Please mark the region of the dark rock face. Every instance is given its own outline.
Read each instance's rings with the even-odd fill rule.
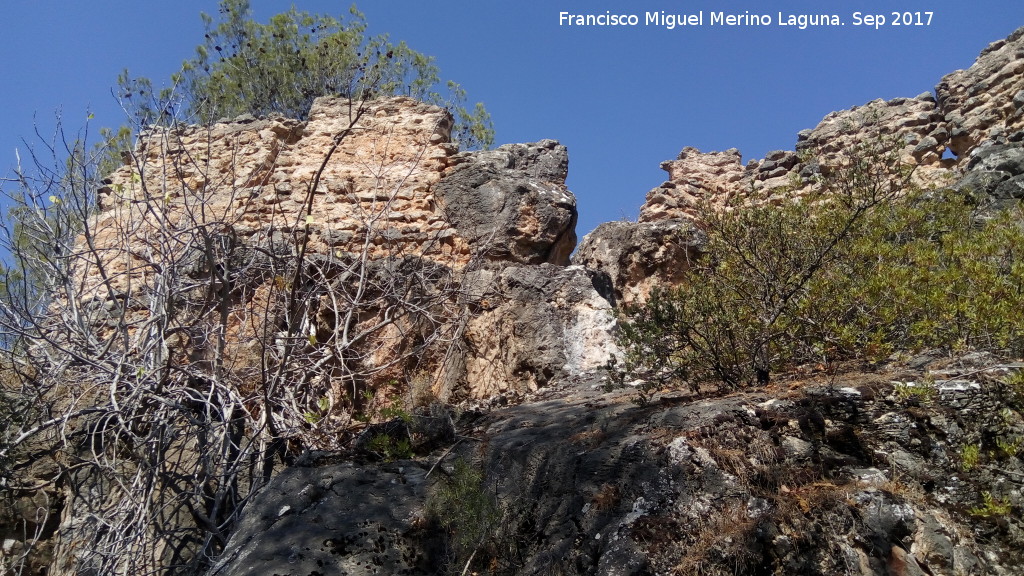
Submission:
[[[494,150],[462,153],[451,159],[450,165],[454,165],[434,188],[435,196],[442,206],[447,219],[470,244],[483,251],[489,260],[528,264],[552,263],[565,266],[576,243],[575,228],[577,217],[575,198],[564,185],[568,170],[568,154],[566,148],[553,140],[544,140],[533,144],[513,144],[502,146]]]
[[[1024,174],[1024,148],[1019,145],[1007,145],[992,145],[979,147],[971,155],[966,169],[972,170],[1005,172],[1012,176]]]
[[[953,187],[970,194],[975,201],[983,205],[998,208],[1008,207],[1024,197],[1024,146],[1018,143],[1010,144],[988,144],[977,147],[971,154],[967,163],[965,175]]]
[[[277,475],[252,502],[219,562],[207,573],[211,576],[292,576],[432,574],[441,561],[441,535],[426,530],[422,507],[427,487],[426,469],[413,461],[376,466],[358,466],[350,463],[313,468],[290,468]]]
[[[828,575],[955,574],[1019,574],[1024,561],[1024,525],[1016,515],[985,506],[982,492],[989,492],[993,502],[1017,511],[1024,501],[1018,478],[1024,477],[1023,459],[997,447],[1024,435],[1024,418],[1001,381],[1011,368],[977,354],[951,361],[928,358],[882,373],[851,372],[830,383],[809,382],[799,391],[754,391],[713,398],[669,396],[643,408],[632,404],[628,393],[603,394],[596,378],[570,387],[552,388],[527,403],[461,419],[462,434],[477,439],[442,455],[439,477],[460,457],[484,472],[484,490],[496,500],[500,514],[470,565],[480,573],[634,576],[657,574],[755,575],[776,573]],[[444,538],[458,535],[459,526],[431,540],[407,518],[428,518],[426,465],[405,462],[377,468],[347,466],[291,471],[274,481],[249,508],[216,575],[257,573],[237,566],[261,565],[265,573],[303,575],[314,572],[359,574],[369,563],[382,573],[437,574]],[[963,457],[964,446],[979,446],[981,461],[972,464]],[[344,564],[327,542],[346,542]],[[385,553],[364,542],[387,542]]]

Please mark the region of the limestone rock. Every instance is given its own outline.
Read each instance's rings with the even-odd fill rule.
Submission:
[[[536,266],[509,266],[499,271],[481,270],[467,278],[468,293],[474,310],[464,333],[464,367],[469,397],[484,398],[500,394],[533,392],[555,381],[603,366],[618,351],[613,335],[615,320],[611,304],[610,283],[604,274],[577,266],[563,267],[544,264]]]
[[[431,574],[443,561],[442,535],[435,530],[427,530],[425,503],[428,484],[427,470],[417,463],[399,462],[380,466],[358,466],[351,463],[312,468],[298,467],[290,468],[277,475],[252,502],[217,564],[208,572],[208,576],[238,576],[339,574],[358,575]]]
[[[232,278],[234,291],[258,294],[256,302],[279,291],[268,269],[283,269],[304,241],[307,259],[325,278],[338,274],[346,277],[359,258],[369,260],[361,274],[373,286],[395,286],[388,273],[405,280],[418,275],[454,282],[471,261],[482,260],[490,267],[547,263],[566,265],[575,246],[576,200],[565,186],[568,167],[567,149],[553,140],[503,146],[495,150],[458,153],[449,142],[452,119],[445,109],[398,96],[360,104],[341,98],[318,98],[314,103],[307,122],[249,116],[204,127],[187,127],[175,130],[151,129],[140,138],[141,165],[121,167],[108,181],[93,228],[105,275],[92,264],[82,268],[85,297],[102,317],[117,320],[121,309],[103,311],[108,295],[102,278],[113,278],[114,289],[127,291],[156,266],[181,268],[199,281],[212,272],[206,262],[208,239],[223,245],[239,262],[229,268],[253,270],[252,278]],[[240,311],[226,330],[234,336],[226,351],[239,371],[257,371],[262,359],[248,347],[273,328],[239,320],[249,315]],[[381,366],[410,349],[402,335],[416,330],[404,324],[372,340],[362,362]],[[317,342],[331,342],[329,319],[337,317],[336,303],[350,300],[325,296],[311,306],[310,324]],[[142,299],[128,298],[127,317],[141,323],[149,312]],[[360,312],[360,326],[370,326],[381,310]],[[153,255],[154,238],[173,246],[173,250]],[[380,377],[386,382],[401,374],[388,372]],[[533,379],[531,386],[548,381],[550,375]],[[423,284],[417,293],[437,291]],[[189,349],[193,362],[203,355]],[[418,262],[419,272],[405,265]],[[439,386],[451,390],[450,379]]]
[[[936,87],[935,92],[941,110],[945,117],[951,136],[949,147],[959,158],[968,155],[972,149],[988,139],[1003,143],[1013,140],[1024,128],[1024,116],[1020,107],[1015,103],[1024,87],[1024,28],[1020,28],[1005,39],[989,44],[970,68],[954,72],[945,76]]]
[[[669,174],[669,180],[648,193],[646,202],[641,210],[639,221],[643,222],[696,216],[698,205],[703,202],[721,206],[727,203],[733,195],[744,190],[740,183],[749,176],[741,161],[741,157],[737,148],[721,152],[703,153],[693,147],[685,147],[675,161],[663,162],[660,167]]]
[[[888,138],[896,138],[903,144],[899,152],[905,163],[917,166],[920,173],[944,167],[941,161],[948,137],[943,116],[931,94],[926,93],[914,98],[898,98],[886,101],[879,99],[857,107],[829,114],[812,130],[803,134],[796,146],[797,152],[808,152],[821,156],[824,162],[829,163],[841,157],[844,152],[855,146],[869,144]]]
[[[514,144],[502,146],[495,150],[465,153],[452,159],[453,165],[435,188],[435,194],[447,219],[463,237],[489,260],[527,264],[551,263],[565,266],[576,243],[575,227],[577,216],[574,196],[565,187],[568,165],[568,155],[565,147],[552,140],[546,140],[531,144]]]
[[[1024,467],[1018,457],[963,473],[958,453],[962,445],[1024,431],[1018,412],[1005,406],[995,385],[961,387],[962,404],[950,405],[952,391],[942,382],[998,377],[1002,366],[964,357],[933,361],[919,368],[891,367],[905,378],[924,381],[924,369],[940,377],[933,402],[903,400],[887,374],[849,373],[809,382],[781,398],[769,389],[698,398],[672,393],[645,407],[634,406],[628,393],[604,394],[595,374],[583,386],[563,387],[532,401],[479,414],[468,414],[459,425],[480,444],[459,444],[436,464],[439,471],[450,470],[459,457],[483,473],[485,490],[501,512],[472,566],[503,566],[509,574],[628,575],[698,573],[718,576],[765,573],[882,575],[889,574],[1016,574],[1024,561],[1020,521],[1013,513],[994,519],[970,513],[983,490],[1018,507],[1022,491],[1001,469],[1017,477]],[[240,527],[213,576],[250,574],[262,562],[267,573],[307,574],[307,566],[327,574],[368,560],[381,573],[431,574],[447,534],[416,528],[428,509],[424,475],[428,462],[334,466],[285,472],[265,489],[244,512]]]
[[[691,147],[684,148],[676,160],[662,163],[661,167],[670,175],[667,181],[649,192],[638,219],[644,222],[698,217],[701,209],[726,209],[730,206],[747,202],[774,202],[788,195],[800,194],[812,186],[810,177],[820,172],[822,166],[842,162],[843,153],[857,146],[871,146],[888,138],[896,139],[902,145],[897,152],[906,164],[916,166],[915,177],[920,185],[940,182],[951,163],[942,159],[948,137],[943,117],[930,93],[911,99],[876,100],[861,106],[829,114],[813,129],[799,132],[796,151],[772,151],[762,160],[752,160],[744,165],[738,149],[705,153]],[[804,162],[804,153],[815,156],[813,163]]]
[[[683,280],[692,260],[697,258],[704,240],[702,234],[690,220],[658,220],[649,222],[610,222],[601,224],[593,231],[585,236],[573,257],[573,263],[608,274],[614,289],[615,303],[628,304],[645,298],[656,284],[677,284]]]
[[[998,144],[987,142],[974,149],[967,157],[966,174],[952,187],[971,195],[974,201],[985,207],[1008,207],[1024,197],[1024,145],[1019,143],[1007,144]]]

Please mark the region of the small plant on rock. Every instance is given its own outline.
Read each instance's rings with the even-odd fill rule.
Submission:
[[[989,491],[983,491],[982,496],[983,502],[981,506],[972,508],[970,511],[972,515],[991,518],[1007,516],[1011,511],[1012,507],[1007,497],[996,499]]]
[[[487,491],[482,472],[464,460],[458,459],[446,482],[437,487],[430,497],[428,507],[433,517],[450,535],[450,540],[455,562],[460,570],[455,573],[467,574],[477,554],[496,532],[500,516],[499,509],[492,494]]]
[[[397,439],[387,434],[382,433],[372,437],[367,445],[368,450],[377,454],[386,461],[402,460],[412,458],[414,454],[410,442],[407,438]]]
[[[979,446],[975,444],[967,444],[962,447],[960,453],[960,466],[963,471],[969,472],[977,468],[980,462],[980,457],[981,451]]]

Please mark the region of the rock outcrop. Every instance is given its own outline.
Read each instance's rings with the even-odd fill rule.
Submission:
[[[275,282],[282,283],[273,261],[292,258],[302,243],[305,256],[327,278],[366,260],[363,274],[416,276],[415,259],[436,270],[423,277],[447,277],[453,306],[461,306],[457,277],[470,269],[543,264],[567,265],[575,245],[576,201],[565,185],[569,160],[565,147],[552,140],[502,146],[495,150],[458,153],[449,140],[452,119],[443,109],[407,98],[390,98],[356,107],[353,102],[335,97],[316,99],[307,123],[280,118],[244,117],[205,128],[152,129],[141,137],[134,163],[117,170],[101,193],[93,243],[103,267],[93,265],[83,270],[86,299],[92,294],[98,309],[110,298],[108,290],[127,291],[156,266],[193,260],[196,276],[210,273],[204,263],[211,240],[245,253],[234,268],[258,269],[248,281],[257,298],[271,299]],[[238,337],[228,352],[238,370],[257,370],[262,354],[249,349],[268,329],[247,320],[226,328]],[[494,389],[517,387],[515,378],[499,383],[490,378],[486,384],[465,378],[435,382],[435,393],[484,397]],[[389,333],[375,340],[366,361],[377,366],[407,352],[398,336]],[[467,341],[468,356],[456,358],[455,363],[492,366],[487,373],[509,378],[521,368],[501,365],[501,359],[472,357],[478,347]],[[316,334],[328,339],[337,310],[330,311],[324,295],[308,321]],[[535,330],[503,334],[514,349],[518,339],[530,339]],[[140,322],[151,312],[141,302],[127,312]],[[546,342],[552,354],[565,355],[568,343]],[[401,260],[401,264],[371,264],[375,260]],[[550,370],[527,387],[549,380]],[[380,380],[394,380],[399,372],[387,372]],[[419,374],[436,369],[417,365]],[[383,276],[372,284],[390,284]],[[601,300],[596,291],[585,298]],[[565,327],[550,327],[561,335]]]
[[[82,562],[107,510],[125,494],[132,458],[177,457],[147,494],[161,500],[159,525],[140,523],[133,550],[154,547],[149,567],[210,565],[193,552],[196,532],[219,539],[209,576],[451,573],[606,575],[779,573],[877,575],[1019,574],[1024,561],[1024,526],[1015,512],[1024,507],[1024,391],[1012,379],[1023,367],[984,355],[930,356],[825,375],[808,368],[758,388],[715,397],[669,393],[639,402],[628,392],[606,392],[601,366],[616,355],[614,306],[642,301],[657,283],[679,283],[704,245],[696,207],[785,200],[859,144],[892,137],[903,160],[916,166],[920,185],[953,185],[983,203],[1006,204],[1024,197],[1024,39],[1024,28],[988,48],[970,69],[947,75],[932,94],[868,104],[826,116],[816,128],[799,133],[794,151],[776,151],[744,165],[738,150],[704,153],[690,147],[663,166],[670,179],[649,193],[638,222],[607,222],[585,237],[575,255],[576,200],[566,187],[568,151],[552,139],[460,154],[449,141],[452,120],[444,110],[405,98],[384,99],[358,109],[345,99],[319,99],[307,121],[245,117],[203,128],[151,130],[142,136],[135,158],[107,181],[79,269],[81,324],[128,335],[102,349],[117,354],[116,382],[154,384],[146,375],[165,366],[180,370],[181,395],[167,401],[155,385],[137,414],[159,414],[146,406],[169,406],[187,421],[172,440],[142,441],[161,422],[127,417],[119,405],[67,435],[91,443],[69,462],[41,461],[27,468],[34,482],[60,476],[68,485],[21,493],[0,511],[0,562],[21,551],[27,540],[10,527],[38,529],[37,573],[76,575],[93,569]],[[199,437],[213,426],[229,432],[217,445],[232,454],[275,425],[276,418],[302,432],[278,433],[271,447],[200,481]],[[419,412],[388,420],[395,389],[421,404]],[[255,389],[270,365],[295,368],[290,379]],[[184,310],[215,316],[219,325],[174,325]],[[234,407],[199,419],[180,405],[219,406]],[[97,405],[122,391],[106,381],[92,392]],[[214,401],[202,396],[230,378],[240,384]],[[169,266],[175,267],[187,288],[168,292]],[[156,317],[169,328],[155,340],[144,340]],[[240,423],[248,410],[261,416],[257,432]],[[113,466],[83,466],[108,454],[118,452]],[[105,425],[124,433],[102,446]],[[445,500],[438,495],[457,488],[461,497]]]
[[[568,172],[568,154],[565,147],[552,140],[545,140],[532,145],[516,144],[502,146],[495,150],[463,153],[449,160],[452,165],[435,188],[435,193],[447,219],[461,235],[488,260],[501,263],[534,264],[547,263],[566,265],[576,244],[575,226],[577,218],[575,199],[564,185]]]
[[[313,467],[292,467],[282,472],[254,499],[236,531],[236,535],[215,566],[208,572],[208,576],[265,576],[271,574],[301,576],[324,575],[347,575],[352,576],[433,574],[445,560],[444,540],[439,531],[428,524],[425,507],[430,481],[427,468],[417,462],[398,462],[383,465],[363,466],[347,463]]]
[[[369,469],[350,464],[294,470],[278,477],[248,509],[216,575],[341,573],[354,574],[432,574],[461,527],[447,533],[434,526],[431,499],[460,458],[475,465],[487,480],[480,488],[500,510],[478,548],[475,566],[489,566],[492,574],[634,575],[771,573],[880,575],[1016,574],[1024,561],[1020,522],[987,508],[979,495],[986,490],[996,504],[1019,507],[1024,501],[1017,478],[1024,470],[1020,459],[999,451],[994,442],[1024,435],[1022,413],[1006,407],[1002,377],[1014,369],[977,354],[952,361],[926,357],[871,373],[850,372],[831,382],[813,378],[790,387],[701,399],[673,397],[643,408],[633,405],[626,394],[602,394],[598,385],[554,387],[520,405],[462,417],[460,434],[479,439],[425,461],[401,461]],[[979,446],[989,463],[971,468],[962,457],[964,446]],[[385,506],[377,490],[390,495]],[[463,567],[465,556],[451,564]]]
[[[942,159],[949,136],[943,116],[930,92],[912,99],[876,100],[862,106],[829,114],[812,130],[799,132],[795,151],[772,151],[762,160],[752,160],[744,165],[738,149],[705,153],[690,147],[684,149],[676,160],[662,163],[661,167],[670,175],[666,182],[649,192],[638,217],[641,222],[696,217],[703,204],[721,208],[755,197],[768,199],[774,194],[799,194],[801,188],[808,186],[808,179],[820,171],[822,165],[840,162],[845,152],[859,145],[869,145],[889,139],[899,143],[898,154],[905,163],[915,166],[918,181],[925,184],[939,182],[954,162]]]
[[[472,313],[464,333],[463,371],[473,398],[484,399],[504,395],[521,397],[560,380],[599,369],[618,351],[613,330],[615,322],[610,283],[606,276],[579,266],[561,267],[544,265],[506,267],[499,271],[482,270],[466,278]]]
[[[813,154],[816,163],[827,164],[837,160],[845,150],[891,137],[900,143],[899,154],[904,162],[915,167],[919,184],[948,184],[957,170],[966,167],[973,150],[984,143],[1004,144],[1024,140],[1024,35],[1023,28],[1006,39],[991,44],[970,68],[952,73],[943,78],[932,93],[924,93],[914,98],[899,98],[887,101],[877,100],[851,109],[830,113],[815,128],[799,132],[795,152],[777,151],[743,165],[738,150],[704,153],[687,147],[676,160],[661,165],[670,174],[667,182],[649,193],[640,215],[641,222],[690,216],[696,203],[707,200],[715,205],[725,205],[753,191],[769,192],[776,189],[798,186],[819,167],[803,163],[801,153]]]
[[[954,187],[981,202],[989,202],[995,206],[1009,206],[1024,198],[1024,146],[1018,143],[1008,144],[987,143],[975,148],[968,159],[965,175]]]
[[[610,278],[616,304],[629,304],[646,298],[653,287],[659,284],[675,284],[682,281],[692,260],[698,257],[704,241],[703,235],[692,220],[669,219],[649,222],[610,222],[601,224],[583,240],[573,257],[573,263],[589,269],[606,273]]]
[[[949,148],[959,159],[969,155],[974,148],[987,140],[998,143],[1021,142],[1024,137],[1024,35],[1024,28],[1020,28],[1005,39],[990,44],[970,68],[954,72],[944,77],[936,87],[936,96],[949,132]]]

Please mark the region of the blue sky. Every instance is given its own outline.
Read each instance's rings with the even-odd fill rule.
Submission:
[[[485,102],[496,124],[498,144],[556,138],[570,148],[570,189],[577,195],[581,236],[603,221],[635,217],[647,191],[665,179],[658,163],[675,157],[685,145],[708,151],[737,147],[746,160],[776,149],[792,149],[798,130],[814,127],[826,113],[879,98],[910,97],[932,89],[944,74],[970,65],[983,47],[1024,25],[1024,3],[1017,0],[813,0],[441,0],[365,0],[357,5],[366,15],[373,33],[386,32],[417,50],[435,56],[445,77],[461,82],[472,100]],[[94,114],[93,127],[118,125],[122,118],[109,91],[121,69],[162,82],[189,56],[203,36],[199,11],[216,12],[216,0],[163,2],[144,0],[19,0],[4,3],[4,32],[0,37],[0,173],[6,173],[37,123],[44,132],[52,129],[54,114],[60,111],[69,130],[82,126],[89,111]],[[803,30],[793,26],[733,27],[709,26],[710,12],[769,14],[774,23],[781,14],[837,14],[847,25]],[[640,26],[579,28],[558,25],[560,12],[638,14]],[[934,12],[930,26],[853,26],[852,13],[891,15],[891,11]],[[705,26],[669,29],[641,24],[646,11],[705,15]],[[338,15],[346,13],[349,1],[295,0],[299,9]],[[263,20],[293,3],[253,0],[257,17]]]

